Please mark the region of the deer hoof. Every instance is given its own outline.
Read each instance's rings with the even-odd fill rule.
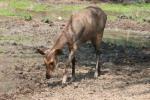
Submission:
[[[76,77],[71,77],[70,81],[68,82],[70,83],[74,82],[76,79]]]
[[[66,83],[62,83],[61,87],[63,88],[67,86],[67,84]]]
[[[94,73],[94,78],[98,78],[99,75],[101,75],[97,72]]]

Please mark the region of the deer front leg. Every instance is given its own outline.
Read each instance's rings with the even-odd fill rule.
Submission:
[[[70,82],[73,82],[75,79],[75,63],[76,61],[75,56],[74,56],[71,62],[72,62],[72,76]],[[68,45],[69,49],[69,53],[70,52],[73,50],[71,45]]]
[[[72,50],[71,48],[70,51],[69,58],[68,58],[65,69],[62,81],[62,84],[65,85],[68,78],[68,69],[71,65],[71,62],[73,66],[72,67],[72,77],[75,78],[75,56],[76,46],[73,46]]]
[[[72,73],[71,82],[75,81],[75,77],[76,79],[75,74],[75,61],[76,63],[75,56],[72,60]]]

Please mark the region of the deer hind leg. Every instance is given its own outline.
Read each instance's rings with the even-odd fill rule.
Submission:
[[[96,79],[100,74],[101,69],[100,71],[101,68],[100,61],[100,56],[101,52],[100,51],[100,47],[102,40],[102,38],[103,34],[99,34],[99,32],[94,40],[92,40],[92,44],[94,45],[96,52],[96,66],[94,76]]]
[[[70,54],[69,52],[69,57],[67,61],[64,73],[62,81],[63,86],[65,83],[66,85],[66,83],[68,76],[68,70],[67,70],[71,65],[72,63],[72,79],[76,78],[75,77],[75,51],[77,50],[77,46],[75,45],[71,46],[69,48]]]

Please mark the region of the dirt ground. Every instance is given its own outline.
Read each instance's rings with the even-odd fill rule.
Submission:
[[[118,46],[114,44],[106,43],[103,42],[101,48],[102,54],[101,58],[102,66],[102,74],[99,78],[95,79],[93,78],[95,63],[96,58],[94,49],[90,43],[85,44],[78,50],[77,54],[77,58],[76,73],[77,77],[76,81],[69,85],[64,88],[61,88],[61,82],[63,67],[56,68],[52,79],[48,80],[45,79],[45,67],[43,64],[43,57],[36,52],[36,48],[41,46],[48,47],[52,46],[55,35],[59,33],[64,23],[63,21],[57,21],[50,25],[39,20],[25,21],[21,19],[11,18],[7,18],[1,17],[0,24],[0,81],[0,100],[149,100],[150,98],[150,48],[138,48],[130,47],[126,48],[122,46]],[[139,30],[142,34],[142,30],[150,32],[149,28],[149,24],[135,24],[135,22],[131,22],[131,25],[127,24],[123,24],[128,22],[126,21],[119,22],[107,22],[107,28],[112,28],[117,27],[121,29]],[[63,54],[59,57],[60,61],[66,61],[68,52],[66,46],[63,51]]]

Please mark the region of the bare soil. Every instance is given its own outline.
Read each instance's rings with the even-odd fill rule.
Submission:
[[[78,51],[76,56],[77,58],[76,73],[77,77],[76,81],[70,84],[63,88],[61,86],[61,80],[62,76],[63,66],[56,68],[52,79],[48,80],[45,79],[45,67],[43,64],[43,57],[36,52],[36,48],[43,46],[46,47],[51,47],[53,43],[55,35],[59,34],[62,26],[63,29],[64,21],[59,21],[55,22],[51,25],[42,22],[38,20],[26,21],[21,19],[13,18],[5,18],[1,17],[0,24],[0,88],[0,100],[149,100],[150,98],[150,48],[139,48],[119,46],[112,44],[103,42],[101,48],[102,54],[101,58],[102,68],[102,72],[100,77],[95,80],[93,76],[95,68],[95,59],[96,61],[95,52],[93,46],[89,43],[84,44]],[[123,24],[121,20],[120,23],[116,22],[107,22],[107,28],[113,28],[115,27],[123,29],[139,30],[140,31],[150,31],[148,27],[150,24],[143,26],[143,24],[135,24],[135,26],[127,24]],[[63,62],[67,59],[68,53],[66,46],[63,51],[63,54],[58,58]],[[71,67],[69,70],[71,71]]]

